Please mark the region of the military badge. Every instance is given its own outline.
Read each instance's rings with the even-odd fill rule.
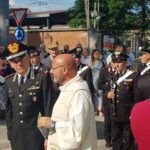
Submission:
[[[12,43],[8,45],[8,48],[9,52],[14,54],[18,52],[19,50],[19,44],[17,43]]]

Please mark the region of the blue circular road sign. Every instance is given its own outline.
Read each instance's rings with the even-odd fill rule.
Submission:
[[[25,34],[24,30],[22,29],[24,28],[19,27],[18,26],[14,32],[14,38],[15,40],[20,42],[24,40]]]

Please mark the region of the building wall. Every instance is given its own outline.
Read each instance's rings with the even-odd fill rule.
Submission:
[[[59,49],[63,49],[63,47],[66,43],[67,44],[70,46],[70,49],[74,48],[78,43],[81,43],[83,47],[87,47],[88,45],[88,41],[87,30],[52,30],[54,31],[50,30],[45,31],[41,30],[25,30],[26,34],[26,37],[24,42],[28,44],[29,45],[33,45],[37,47],[38,48],[41,42],[44,41],[47,49],[52,42],[52,44],[58,42],[59,44]],[[13,39],[13,31],[10,31],[10,41],[14,40]]]

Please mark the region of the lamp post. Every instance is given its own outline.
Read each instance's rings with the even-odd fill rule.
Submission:
[[[99,1],[97,5],[96,1],[94,4],[94,9],[95,10],[91,11],[91,16],[94,20],[93,26],[94,28],[94,30],[99,31],[99,23],[100,19],[99,10]]]
[[[89,4],[89,0],[84,0],[85,6],[86,18],[87,24],[87,28],[88,40],[87,38],[88,43],[88,47],[90,50],[90,11]]]

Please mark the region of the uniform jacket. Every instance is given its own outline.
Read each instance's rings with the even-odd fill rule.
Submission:
[[[110,82],[110,78],[113,77],[114,72],[112,71],[111,67],[105,67],[104,69],[103,67],[99,75],[98,86],[98,88],[104,92],[108,91],[109,88],[110,90],[110,84],[109,86]]]
[[[135,98],[136,102],[142,101],[146,99],[150,98],[150,70],[148,70],[144,75],[140,75],[138,78],[137,83],[136,93]]]
[[[109,109],[110,101],[107,97],[108,92],[110,89],[110,80],[114,79],[113,78],[114,72],[111,67],[104,67],[106,68],[102,68],[99,75],[98,85],[98,89],[103,91],[103,104],[105,113],[109,113]]]
[[[53,89],[53,85],[51,80],[50,75],[46,74],[43,72],[37,72],[34,70],[30,69],[30,71],[24,84],[22,84],[19,89],[18,82],[18,75],[14,74],[10,76],[6,79],[5,86],[7,92],[8,98],[6,108],[6,117],[8,133],[8,137],[11,142],[12,146],[12,150],[44,150],[44,139],[42,135],[37,127],[37,121],[39,114],[39,113],[43,116],[51,116],[51,114],[54,102],[53,95],[54,94]]]
[[[132,81],[130,82],[122,81],[121,83],[116,86],[115,93],[116,96],[115,97],[116,106],[115,106],[117,114],[117,116],[112,116],[112,118],[119,119],[121,121],[123,121],[128,122],[129,120],[130,113],[133,106],[135,102],[134,98],[135,90],[135,81],[137,74],[135,71],[134,73],[127,77],[126,79],[130,79]],[[106,99],[107,97],[107,95],[111,88],[110,81],[109,82],[110,77],[109,77],[110,75],[107,68],[106,68],[100,73],[102,73],[100,77],[99,88],[101,88],[104,92],[105,90],[104,95]],[[116,82],[118,79],[119,78],[117,73],[115,71],[112,75],[113,84],[114,82],[116,85]],[[121,77],[130,70],[128,67],[124,73],[124,74],[120,74],[120,78]],[[113,105],[109,106],[112,107],[112,106]]]
[[[90,67],[87,67],[89,68],[79,74],[80,77],[82,77],[82,79],[86,81],[90,90],[92,97],[93,97],[94,92],[94,88],[93,81],[92,72]],[[86,66],[87,65],[85,65],[81,63],[78,70],[79,70]]]
[[[52,115],[52,120],[57,122],[56,123],[56,132],[53,134],[49,135],[48,141],[49,145],[48,146],[48,150],[52,150],[52,146],[55,150],[55,146],[60,150],[69,150],[73,149],[78,150],[96,150],[97,148],[96,127],[95,123],[93,106],[91,100],[91,95],[89,92],[88,86],[86,82],[84,81],[77,74],[77,76],[64,85],[64,86],[60,87],[61,92],[59,97],[56,103],[55,103]]]
[[[116,97],[115,95],[116,101],[116,106],[117,114],[116,118],[120,120],[121,121],[128,122],[129,120],[131,110],[135,102],[134,95],[135,97],[135,83],[136,77],[138,73],[136,72],[133,73],[126,78],[127,80],[131,80],[130,82],[126,81],[122,81],[121,83],[116,86],[116,93],[115,91]],[[129,71],[131,70],[127,68],[124,73],[119,76],[122,76]],[[115,74],[114,77],[114,81],[115,83],[118,79],[117,78],[117,74]],[[113,117],[115,118],[114,115]]]

